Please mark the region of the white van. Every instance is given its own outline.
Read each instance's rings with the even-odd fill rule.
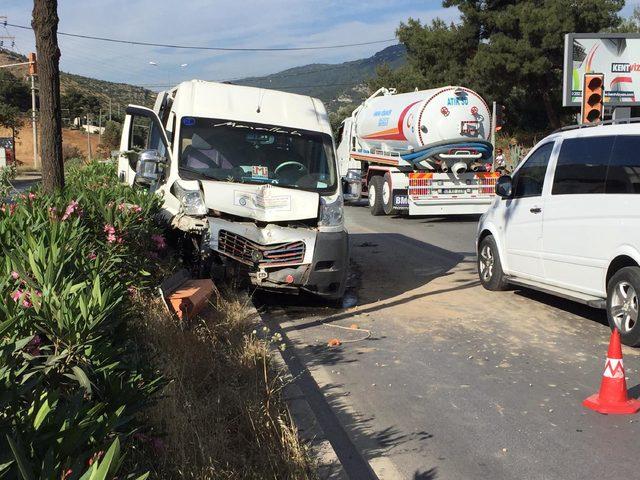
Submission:
[[[481,217],[477,235],[478,269],[481,282],[488,290],[501,290],[512,284],[530,287],[575,300],[599,308],[606,308],[610,325],[619,328],[623,342],[629,345],[640,345],[640,334],[638,297],[640,286],[640,124],[629,123],[574,127],[555,132],[537,144],[510,177],[501,177],[496,187],[497,197],[488,212]]]
[[[327,113],[321,101],[311,97],[264,89],[193,80],[159,94],[154,109],[129,105],[123,127],[118,172],[121,182],[146,186],[163,197],[163,218],[175,229],[182,232],[202,274],[215,277],[248,278],[252,284],[263,288],[294,292],[305,290],[331,300],[339,299],[344,293],[348,264],[348,238],[343,219],[343,198],[337,168],[334,144]]]

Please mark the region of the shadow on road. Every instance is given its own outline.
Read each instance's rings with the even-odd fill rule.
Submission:
[[[589,320],[608,326],[608,322],[605,310],[598,309],[573,301],[542,292],[534,290],[519,287],[515,290],[515,294],[546,305]]]
[[[433,480],[437,478],[437,470],[436,468],[432,468],[430,469],[422,472],[416,471],[411,479],[416,480]]]

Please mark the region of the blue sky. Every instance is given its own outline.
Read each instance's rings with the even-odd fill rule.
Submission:
[[[277,47],[323,45],[364,42],[392,38],[399,22],[411,17],[427,21],[437,17],[453,22],[459,17],[456,9],[443,9],[440,0],[235,0],[59,0],[60,31],[66,32],[163,43],[239,47]],[[174,84],[181,80],[195,78],[222,80],[272,73],[291,67],[312,63],[336,63],[370,56],[389,44],[372,45],[332,50],[248,53],[181,50],[112,44],[60,36],[61,68],[65,71],[107,80],[146,85]],[[3,0],[0,15],[7,15],[9,23],[30,25],[32,2],[28,0]],[[22,53],[34,50],[33,33],[7,26],[9,34],[16,36],[16,49]],[[628,1],[623,13],[627,15],[640,0]]]
[[[59,0],[60,31],[66,32],[163,43],[205,45],[229,47],[280,47],[356,43],[392,38],[399,22],[412,16],[427,21],[438,16],[451,20],[457,18],[457,10],[443,10],[440,1],[389,0],[238,0],[234,1],[208,0]],[[141,84],[160,84],[192,78],[222,80],[276,72],[290,67],[313,63],[335,63],[369,56],[392,43],[332,50],[293,52],[248,53],[177,50],[112,44],[60,36],[61,68],[65,71],[113,81]],[[9,23],[30,25],[32,1],[27,0],[3,0],[0,15],[7,14]],[[16,35],[16,49],[23,54],[34,49],[33,32],[7,27],[11,35]],[[158,63],[155,68],[149,62]]]

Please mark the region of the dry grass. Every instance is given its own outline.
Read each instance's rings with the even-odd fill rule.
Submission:
[[[256,338],[254,321],[248,316],[248,306],[235,296],[221,296],[206,315],[187,328],[168,316],[159,302],[143,306],[148,313],[140,326],[149,354],[165,376],[171,380],[159,401],[148,410],[145,422],[152,428],[142,436],[142,460],[152,472],[152,477],[167,479],[305,479],[314,477],[305,446],[301,444],[280,394],[282,383],[271,365],[267,342]]]

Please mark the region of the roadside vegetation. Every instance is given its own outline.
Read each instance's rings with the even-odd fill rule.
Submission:
[[[191,325],[178,324],[157,299],[156,287],[176,263],[154,218],[159,206],[158,197],[118,184],[113,163],[67,166],[65,190],[48,195],[36,190],[0,205],[0,385],[0,478],[15,479],[194,478],[307,478],[311,469],[305,449],[299,442],[280,395],[280,382],[269,361],[268,334],[258,335],[246,305],[229,294],[215,299],[215,308]]]

